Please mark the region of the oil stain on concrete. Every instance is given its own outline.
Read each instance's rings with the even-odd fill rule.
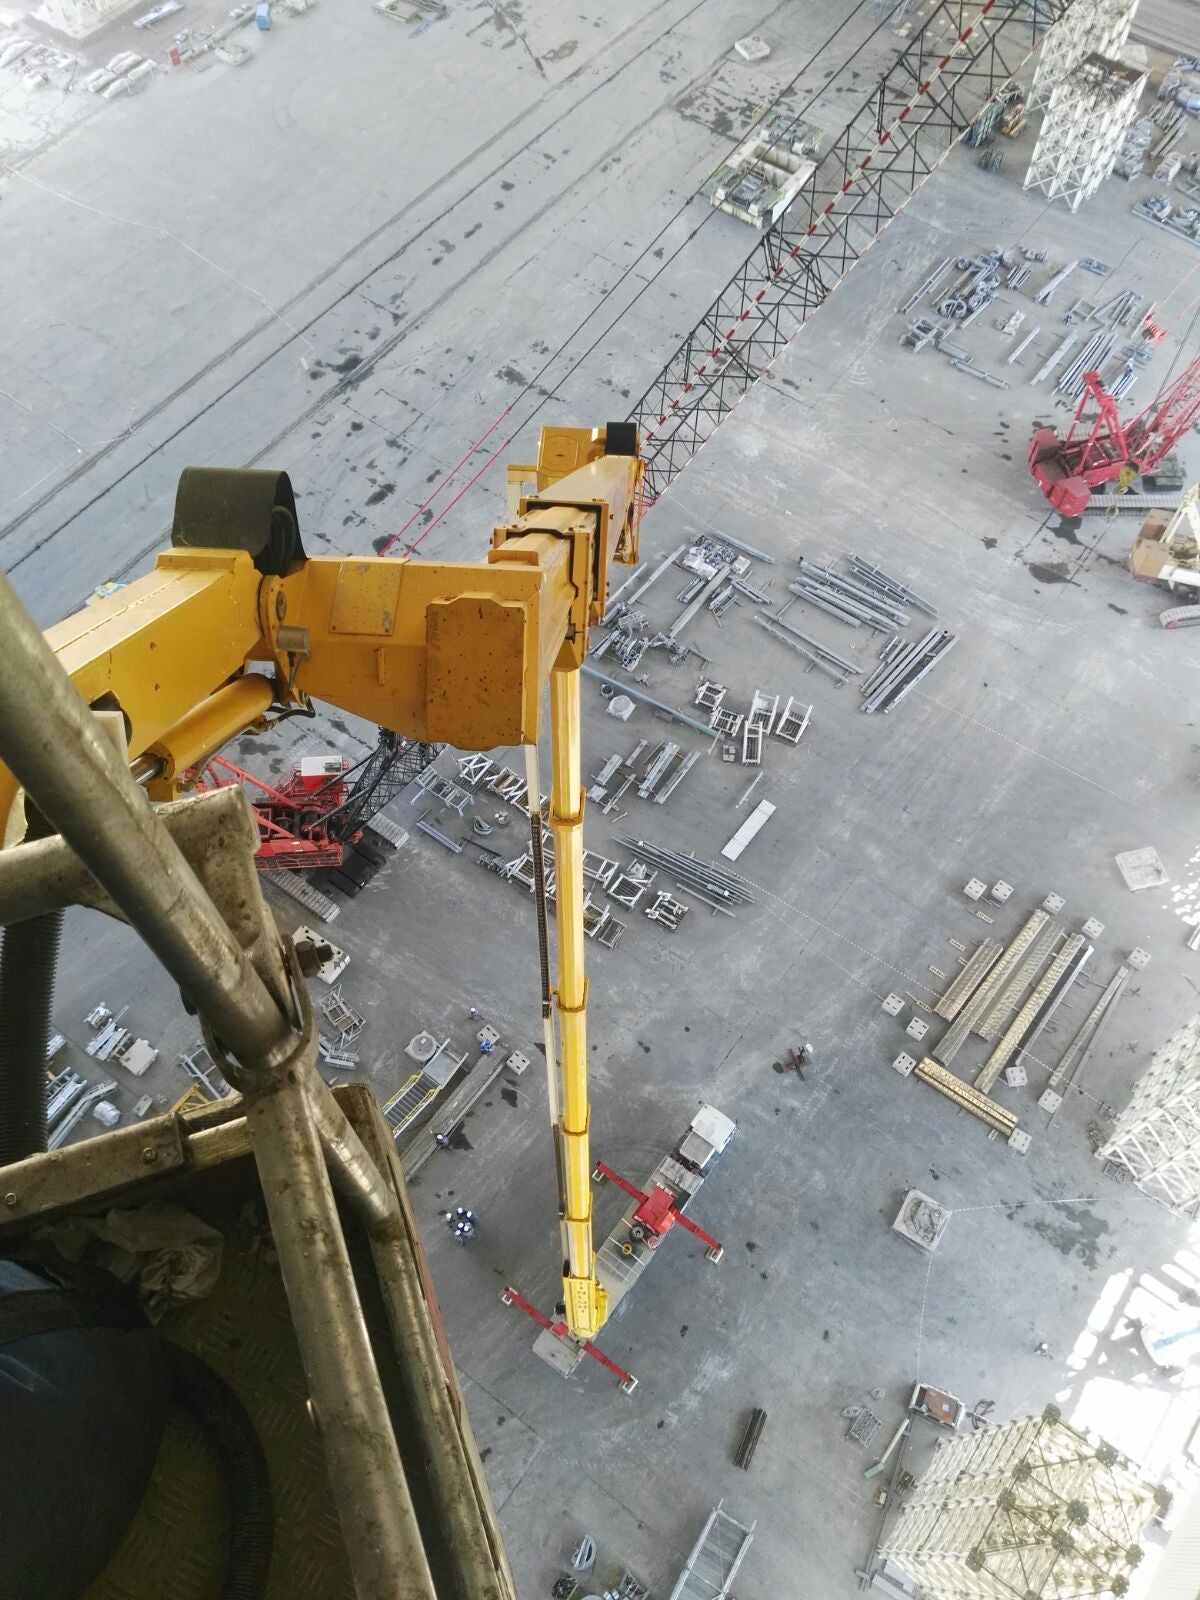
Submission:
[[[1109,1231],[1109,1223],[1081,1205],[1067,1202],[1051,1202],[1052,1209],[1060,1214],[1058,1218],[1043,1215],[1031,1221],[1028,1225],[1063,1255],[1076,1257],[1091,1271],[1098,1269],[1101,1236]]]

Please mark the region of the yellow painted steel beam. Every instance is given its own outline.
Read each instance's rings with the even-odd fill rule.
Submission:
[[[245,550],[180,548],[161,554],[154,571],[48,630],[50,642],[87,703],[120,710],[126,722],[131,761],[150,753],[160,769],[155,798],[171,798],[183,769],[258,721],[272,701],[284,707],[318,698],[415,739],[477,749],[536,741],[542,692],[552,670],[582,660],[588,623],[602,614],[609,560],[635,561],[642,466],[634,456],[605,456],[605,430],[545,429],[535,481],[514,522],[495,530],[486,562],[430,563],[381,558],[300,560],[284,577],[263,576]],[[0,770],[0,822],[7,816],[16,790]],[[229,692],[230,686],[262,667],[268,682]]]
[[[148,760],[154,799],[172,799],[190,768],[275,710],[323,700],[411,738],[469,749],[537,743],[543,691],[550,684],[553,780],[550,823],[555,839],[558,965],[556,998],[561,1038],[560,1176],[566,1318],[572,1336],[591,1339],[605,1321],[608,1297],[596,1278],[592,1223],[587,1062],[580,675],[589,626],[603,617],[610,561],[636,564],[643,467],[636,454],[609,455],[605,429],[544,429],[536,469],[519,468],[521,492],[515,517],[493,532],[492,547],[481,563],[440,563],[382,558],[298,559],[283,576],[263,575],[246,549],[176,548],[160,556],[154,571],[49,630],[49,640],[88,705],[122,713],[131,761]],[[193,497],[187,520],[189,537],[223,536],[225,503],[197,506]],[[0,838],[17,791],[0,767]],[[631,429],[623,443],[636,452],[637,438]]]

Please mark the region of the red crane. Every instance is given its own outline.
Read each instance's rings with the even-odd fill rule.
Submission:
[[[1200,358],[1196,359],[1127,426],[1122,423],[1114,400],[1095,371],[1084,373],[1084,392],[1067,438],[1060,439],[1053,428],[1036,429],[1030,443],[1028,456],[1031,473],[1051,506],[1065,516],[1077,516],[1086,511],[1093,489],[1116,479],[1124,490],[1139,476],[1155,469],[1200,415]],[[1083,420],[1084,412],[1094,399],[1098,412],[1089,427]]]
[[[354,766],[340,756],[306,757],[277,788],[241,769],[222,756],[212,756],[196,776],[196,787],[203,789],[239,782],[246,789],[257,819],[261,840],[255,863],[260,871],[327,868],[348,873],[348,851],[369,849],[362,839],[363,828],[437,756],[440,747],[409,740],[380,728],[376,748]],[[352,883],[337,882],[338,886],[354,893]]]

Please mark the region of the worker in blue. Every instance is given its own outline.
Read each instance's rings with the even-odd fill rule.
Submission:
[[[474,1237],[478,1220],[477,1214],[471,1209],[459,1206],[453,1212],[447,1211],[443,1216],[458,1242],[464,1245]]]

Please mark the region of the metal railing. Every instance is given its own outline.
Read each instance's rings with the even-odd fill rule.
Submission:
[[[427,1367],[413,1383],[436,1507],[457,1595],[477,1600],[513,1600],[477,1506],[464,1491],[463,1460],[446,1441],[459,1437],[446,1384],[430,1376],[438,1360],[427,1307],[414,1290],[401,1256],[410,1243],[394,1185],[371,1157],[316,1069],[317,1034],[295,948],[280,935],[264,902],[253,862],[259,832],[241,790],[223,789],[154,809],[6,580],[0,575],[0,757],[61,836],[0,851],[0,923],[11,923],[72,902],[118,911],[136,929],[203,1020],[206,1045],[224,1077],[243,1097],[244,1126],[259,1176],[355,1585],[359,1596],[438,1600],[336,1204],[335,1187],[368,1236],[394,1342],[404,1357]],[[5,1187],[17,1195],[50,1182],[42,1154],[5,1168]]]

